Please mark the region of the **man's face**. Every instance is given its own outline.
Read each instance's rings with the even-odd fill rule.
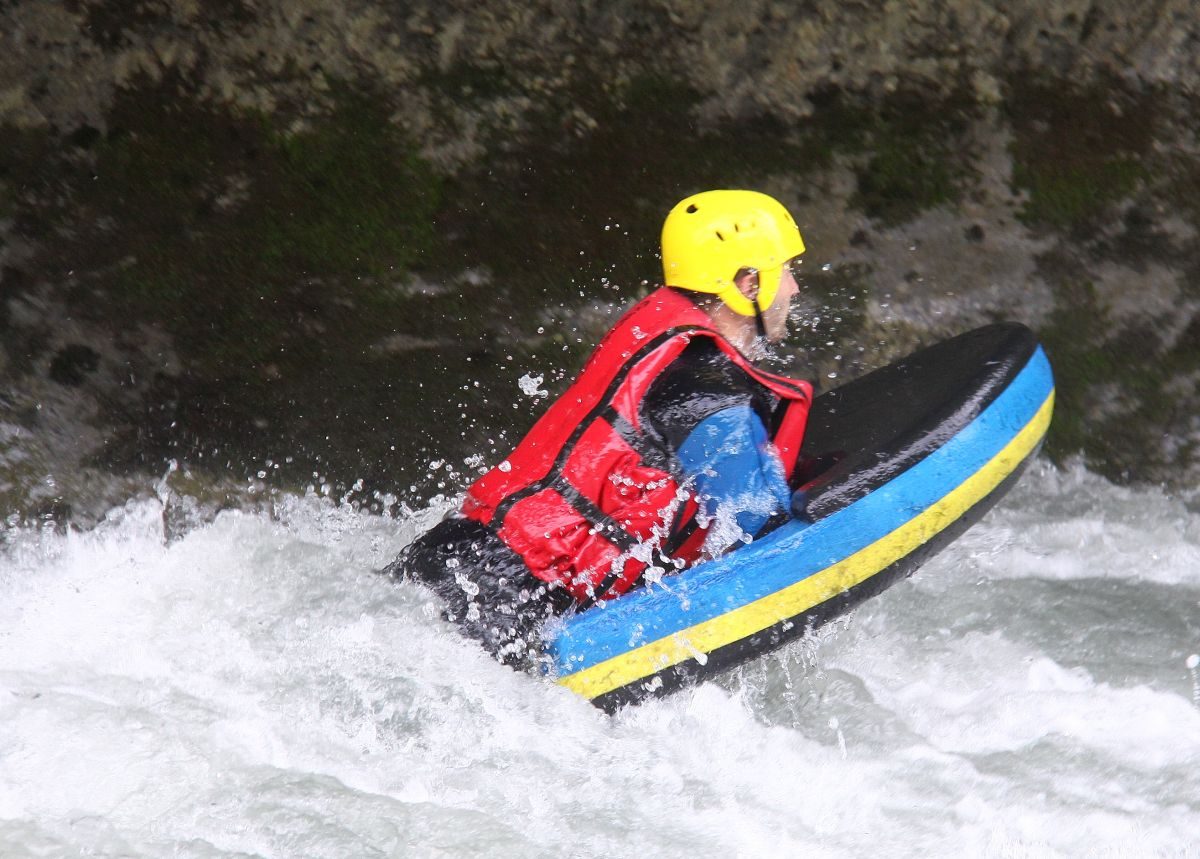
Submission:
[[[778,291],[770,307],[763,313],[768,340],[772,342],[781,342],[787,335],[787,326],[790,307],[792,300],[798,292],[799,288],[790,266],[784,265]]]

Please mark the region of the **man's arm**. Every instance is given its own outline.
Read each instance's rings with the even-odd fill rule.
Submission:
[[[715,522],[709,527],[718,529],[717,541],[726,548],[738,540],[756,537],[771,518],[789,509],[790,492],[779,456],[770,442],[766,428],[757,412],[748,404],[723,409],[701,421],[679,446],[678,455],[686,480],[694,486],[703,514]]]

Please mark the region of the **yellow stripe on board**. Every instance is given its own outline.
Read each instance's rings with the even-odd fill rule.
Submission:
[[[853,587],[914,551],[955,521],[997,487],[1032,452],[1047,430],[1053,409],[1054,393],[1053,389],[1036,414],[1010,442],[976,473],[913,519],[853,555],[798,582],[741,607],[559,679],[559,683],[590,700],[696,656],[706,654],[800,614]]]

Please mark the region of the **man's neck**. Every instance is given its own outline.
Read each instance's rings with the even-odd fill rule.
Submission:
[[[746,317],[736,313],[723,303],[718,302],[705,309],[712,321],[714,329],[745,355],[753,359],[757,350],[757,327],[753,317]]]

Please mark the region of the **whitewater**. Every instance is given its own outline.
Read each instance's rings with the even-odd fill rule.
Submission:
[[[812,636],[706,684],[608,716],[553,682],[504,669],[440,620],[434,597],[417,585],[390,581],[374,573],[453,502],[447,498],[413,514],[377,515],[314,493],[279,497],[266,509],[225,511],[178,536],[165,526],[163,500],[132,500],[87,532],[7,526],[0,555],[0,856],[221,857],[517,856],[521,857],[1200,856],[1200,511],[1155,489],[1119,488],[1077,466],[1060,470],[1038,461],[1001,505],[914,576]]]

